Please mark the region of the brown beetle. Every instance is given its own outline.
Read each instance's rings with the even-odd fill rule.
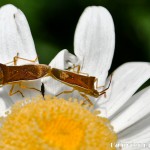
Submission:
[[[96,90],[98,88],[101,87],[105,87],[103,86],[98,86],[98,79],[96,77],[92,76],[79,74],[80,72],[80,66],[76,66],[73,68],[78,67],[77,72],[71,72],[66,70],[62,70],[55,68],[51,68],[50,74],[49,75],[53,78],[73,88],[71,91],[62,91],[61,93],[57,94],[57,96],[64,93],[71,93],[75,90],[77,90],[82,97],[84,97],[92,106],[92,103],[87,96],[88,95],[92,96],[96,98],[104,94],[106,97],[106,92],[109,88],[111,83],[111,78],[108,87],[101,91],[100,92]],[[96,89],[95,89],[95,84],[96,82]],[[111,77],[112,79],[112,76]]]
[[[22,89],[31,89],[36,90],[41,92],[41,90],[39,90],[33,87],[33,88],[22,85],[22,82],[24,82],[38,79],[40,78],[49,76],[61,82],[62,83],[67,85],[73,88],[71,91],[62,91],[61,93],[57,94],[57,96],[64,93],[71,93],[75,90],[77,90],[82,97],[84,97],[92,106],[92,103],[87,96],[88,95],[92,96],[96,98],[104,94],[105,95],[111,83],[111,79],[107,88],[101,91],[100,92],[96,90],[98,87],[98,80],[96,77],[87,75],[82,75],[86,73],[81,73],[80,70],[80,66],[74,66],[74,67],[70,69],[73,69],[73,71],[66,70],[62,70],[55,68],[51,68],[50,66],[42,64],[33,64],[17,66],[17,60],[20,59],[32,62],[34,62],[38,59],[37,58],[34,60],[30,60],[23,58],[19,57],[17,53],[17,56],[15,56],[13,61],[15,66],[8,66],[4,64],[0,64],[0,84],[1,86],[6,85],[12,85],[12,86],[9,93],[10,96],[16,94],[16,93],[20,93],[23,96],[22,92],[18,90],[18,91],[13,92],[14,87],[17,83]],[[77,67],[77,71],[74,70]],[[96,89],[95,88],[95,82],[96,84]],[[105,87],[103,86],[102,86],[101,87]]]
[[[34,60],[30,60],[22,58],[18,56],[19,54],[17,53],[17,56],[14,57],[14,60],[6,64],[12,63],[13,61],[14,65],[15,66],[8,66],[5,64],[1,64],[0,62],[0,86],[8,85],[12,85],[11,89],[10,90],[9,95],[11,96],[17,93],[19,93],[23,96],[22,92],[19,90],[13,92],[15,85],[19,85],[22,89],[31,89],[36,90],[40,92],[42,91],[32,87],[28,87],[22,84],[22,83],[27,81],[34,80],[41,78],[48,74],[49,68],[49,66],[47,65],[37,64],[33,64],[17,66],[16,67],[18,59],[20,59],[32,62],[36,62],[37,58]]]

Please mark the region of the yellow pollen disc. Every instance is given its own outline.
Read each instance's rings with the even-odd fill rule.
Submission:
[[[77,101],[72,101],[74,100],[67,101],[63,99],[59,99],[54,97],[46,96],[44,100],[38,97],[31,100],[21,101],[17,103],[12,107],[11,112],[7,117],[1,120],[0,135],[0,150],[115,150],[115,147],[112,147],[113,144],[117,142],[117,135],[113,131],[108,119],[96,116],[97,112],[89,107],[84,106]]]

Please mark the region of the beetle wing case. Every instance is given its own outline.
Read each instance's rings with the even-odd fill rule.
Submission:
[[[23,80],[34,80],[42,77],[46,75],[48,71],[48,66],[44,65],[30,65],[14,66],[8,66],[1,64],[0,65],[1,69],[2,68],[4,76],[4,81],[3,81],[4,83],[16,81]]]
[[[72,72],[62,70],[54,68],[52,68],[51,72],[54,77],[55,78],[60,81],[74,85],[77,85],[84,88],[89,89],[94,89],[94,87],[95,77],[91,76],[86,76],[82,75]]]

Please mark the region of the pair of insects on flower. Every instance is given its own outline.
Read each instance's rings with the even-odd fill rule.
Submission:
[[[36,90],[40,92],[44,95],[44,90],[39,90],[33,87],[28,87],[24,85],[22,85],[22,82],[31,81],[29,80],[34,80],[48,76],[53,78],[56,80],[60,81],[60,82],[69,86],[73,88],[71,91],[63,91],[60,93],[56,95],[56,96],[60,95],[64,93],[71,93],[75,90],[77,90],[82,97],[92,105],[94,105],[92,103],[87,96],[88,95],[92,96],[97,98],[98,97],[104,94],[105,95],[110,85],[111,81],[110,79],[110,82],[107,88],[101,91],[97,91],[98,85],[98,80],[97,78],[93,76],[89,76],[88,74],[82,73],[80,71],[80,65],[76,66],[74,65],[73,67],[66,70],[61,70],[56,68],[52,68],[48,65],[42,64],[29,64],[25,65],[17,66],[17,63],[18,59],[23,59],[21,60],[32,62],[36,62],[37,58],[34,60],[30,60],[23,58],[19,57],[19,56],[18,52],[17,55],[12,59],[14,60],[5,64],[0,64],[0,84],[1,86],[6,85],[11,85],[11,90],[10,88],[9,95],[11,96],[17,93],[20,93],[23,97],[23,93],[19,90],[15,91],[13,91],[16,84],[17,85],[18,84],[21,89],[29,89]],[[14,66],[8,66],[6,65],[10,63],[14,63]],[[43,89],[44,85],[42,83],[41,89]],[[96,86],[95,88],[95,84],[96,82]]]

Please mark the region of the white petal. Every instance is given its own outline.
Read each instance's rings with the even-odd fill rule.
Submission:
[[[49,65],[53,68],[63,69],[67,69],[73,65],[73,64],[77,64],[78,62],[78,58],[72,54],[68,52],[69,51],[65,49],[61,51],[60,51],[50,63]]]
[[[144,145],[146,150],[147,147],[148,149],[148,145],[150,149],[150,127],[149,123],[150,121],[150,117],[148,114],[148,116],[144,118],[130,127],[126,129],[126,130],[120,133],[119,133],[118,137],[119,135],[118,139],[119,137],[119,142],[123,143],[141,143],[140,145],[142,146],[140,147],[141,146],[137,147],[140,149],[138,150],[144,149]]]
[[[112,120],[111,121],[112,124],[114,128],[115,132],[119,133],[120,132],[124,130],[141,121],[150,113],[150,86],[140,92],[136,94],[129,100],[130,104],[128,108],[127,108],[121,113]]]
[[[38,56],[37,55],[35,51],[35,47],[28,24],[28,23],[23,13],[22,12],[12,5],[6,5],[0,8],[0,58],[1,56],[0,62],[2,63],[6,63],[12,61],[14,56],[16,56],[17,52],[19,52],[19,56],[25,58],[34,60],[32,59],[34,59]],[[18,64],[23,64],[28,63],[30,62],[22,61],[18,61]]]
[[[0,116],[4,116],[5,112],[13,103],[10,97],[9,95],[8,97],[8,95],[4,90],[3,88],[0,88]]]
[[[120,141],[131,141],[131,140],[135,142],[140,141],[144,143],[145,141],[145,143],[149,141],[150,141],[150,127],[149,123],[150,121],[150,117],[149,115],[145,118],[144,118],[137,123],[128,128],[124,131],[120,133],[119,132],[119,137]]]
[[[74,43],[75,54],[78,56],[81,62],[82,68],[82,72],[88,73],[93,76],[100,77],[99,85],[103,85],[105,82],[105,80],[108,74],[108,70],[109,70],[111,64],[114,51],[115,39],[114,26],[112,18],[110,14],[105,8],[93,6],[94,7],[88,7],[83,13],[80,19],[76,29]]]
[[[63,69],[67,69],[69,67],[73,65],[71,64],[76,64],[78,61],[77,57],[73,55],[66,50],[62,50],[62,51],[58,53],[54,59],[53,59],[49,65],[53,68]],[[43,84],[44,82],[45,90],[45,94],[50,94],[54,95],[58,94],[63,91],[66,90],[70,90],[71,88],[58,81],[57,80],[52,78],[53,77],[48,77],[43,79],[42,80]]]
[[[32,38],[29,26],[25,16],[24,15],[21,11],[12,5],[6,5],[0,8],[0,58],[1,56],[0,62],[2,63],[6,63],[12,61],[14,56],[16,56],[17,52],[19,52],[19,56],[30,60],[34,60],[37,56],[35,49],[34,43]],[[19,99],[23,99],[21,98],[23,97],[17,96],[21,94],[16,94],[13,96],[10,97],[15,101]],[[18,60],[18,65],[23,64],[32,63],[27,61],[22,60]],[[32,90],[28,90],[27,94],[24,95],[30,96],[34,93]],[[9,94],[10,87],[11,86],[5,86],[4,88]],[[40,88],[40,84],[39,80],[37,84],[36,82],[36,88]],[[32,86],[32,82],[31,85],[29,86]],[[25,91],[27,90],[22,90]]]
[[[106,106],[107,108],[107,114],[110,119],[112,119],[118,112],[122,110],[121,108],[127,101],[137,90],[142,84],[150,78],[150,63],[134,62],[132,63],[128,63],[124,64],[120,67],[113,73],[112,82],[112,86],[111,95],[109,96],[109,100]]]

